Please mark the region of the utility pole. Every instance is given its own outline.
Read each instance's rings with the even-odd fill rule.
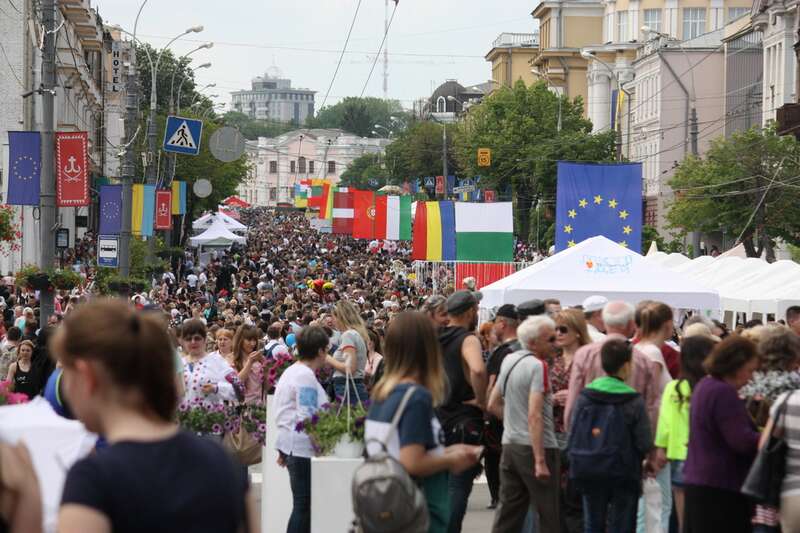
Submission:
[[[122,204],[120,239],[119,248],[119,264],[120,274],[126,277],[130,275],[130,250],[132,215],[132,187],[135,170],[135,152],[133,140],[136,134],[138,101],[138,76],[136,64],[136,43],[132,40],[129,55],[129,64],[126,87],[126,114],[125,123],[127,144],[122,165],[122,194],[121,198]]]
[[[383,78],[383,96],[385,100],[388,100],[388,91],[389,69],[388,41],[389,21],[389,0],[385,0],[385,38],[383,65],[384,69]]]
[[[445,182],[445,194],[446,196],[447,184],[448,171],[447,152],[447,144],[446,123],[442,121],[443,132],[442,143],[443,170],[443,174]]]
[[[690,120],[689,127],[691,154],[696,157],[699,155],[698,140],[698,123],[696,109],[693,100],[690,112]],[[699,231],[691,231],[692,251],[692,257],[695,258],[700,256],[701,236]]]
[[[40,184],[40,268],[45,269],[52,267],[54,262],[55,246],[54,232],[56,224],[55,187],[55,164],[54,157],[55,147],[54,100],[56,80],[55,62],[56,54],[56,11],[55,0],[42,0],[41,6],[44,35],[42,55],[42,83],[41,87],[42,105],[42,125],[41,138],[42,162]],[[40,294],[40,327],[46,327],[49,317],[54,313],[54,292],[42,290]]]

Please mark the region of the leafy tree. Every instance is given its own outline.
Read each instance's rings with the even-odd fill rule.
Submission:
[[[443,127],[447,127],[448,174],[453,175],[458,174],[460,169],[454,151],[454,144],[453,135],[458,127],[454,125],[444,126],[438,123],[429,121],[411,122],[406,130],[399,134],[393,142],[387,146],[385,159],[390,183],[399,184],[410,178],[441,175],[443,171],[442,159]]]
[[[341,175],[341,185],[366,190],[375,190],[387,184],[387,172],[384,167],[384,157],[379,154],[366,154],[354,160]]]
[[[592,123],[583,116],[583,103],[580,98],[570,101],[566,96],[557,96],[542,82],[528,87],[520,80],[512,87],[498,89],[476,106],[472,107],[456,133],[455,150],[459,165],[467,175],[482,177],[482,188],[493,188],[501,192],[509,191],[515,202],[516,234],[529,239],[536,230],[531,223],[531,215],[540,202],[551,202],[555,199],[557,161],[614,161],[614,132],[591,134]],[[546,246],[551,244],[553,219],[542,217],[539,221],[539,238],[547,238]],[[477,166],[477,152],[478,148],[490,148],[492,152],[492,164],[489,168]]]
[[[327,106],[320,110],[316,117],[309,117],[305,125],[310,128],[325,128],[340,129],[364,137],[383,137],[387,135],[386,131],[378,128],[377,135],[371,134],[377,123],[391,130],[396,131],[403,128],[403,124],[408,122],[409,116],[402,108],[401,104],[395,100],[387,100],[371,97],[362,98],[354,97],[348,97],[333,106]],[[393,122],[392,117],[399,119]]]
[[[170,50],[165,50],[159,64],[156,83],[157,109],[159,113],[166,114],[169,109],[171,91],[177,107],[178,88],[181,88],[180,107],[183,115],[191,106],[193,101],[200,102],[199,107],[206,107],[214,104],[205,96],[198,93],[193,72],[190,67],[191,57],[178,60]],[[149,44],[145,43],[137,47],[137,68],[140,91],[140,110],[145,111],[149,109],[151,90],[151,68],[150,59],[155,66],[160,50],[154,48]],[[175,73],[173,85],[173,73]]]
[[[774,240],[780,238],[790,244],[800,245],[800,192],[797,184],[800,167],[800,144],[793,136],[779,137],[772,126],[763,130],[753,129],[733,134],[729,139],[720,138],[712,142],[711,147],[702,158],[689,158],[682,163],[670,183],[675,195],[667,216],[671,226],[682,231],[720,232],[739,235],[749,257],[759,257],[765,249],[768,261],[774,260]]]
[[[223,115],[222,119],[225,125],[237,128],[247,140],[256,140],[260,137],[276,137],[296,128],[294,125],[264,120],[254,119],[243,113],[233,111],[229,111]]]

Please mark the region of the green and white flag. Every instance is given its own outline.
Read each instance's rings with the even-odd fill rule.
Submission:
[[[455,202],[456,252],[457,261],[471,261],[502,262],[513,261],[514,244],[513,235],[513,207],[511,202],[487,203],[477,203]]]

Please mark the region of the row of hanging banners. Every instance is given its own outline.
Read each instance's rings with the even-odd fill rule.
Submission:
[[[56,186],[56,206],[61,207],[84,207],[90,205],[88,162],[87,152],[88,132],[56,132],[55,137]],[[7,205],[40,206],[41,160],[41,134],[35,131],[8,132],[10,166],[7,201]],[[169,188],[157,188],[153,185],[134,184],[131,219],[132,230],[135,235],[152,236],[154,230],[170,230],[172,225],[172,215],[182,215],[186,213],[186,182],[174,180]],[[122,224],[122,185],[101,185],[99,192],[99,234],[104,235],[119,235]]]
[[[412,259],[422,261],[462,261],[507,262],[513,260],[514,247],[513,228],[513,207],[511,202],[480,203],[448,201],[413,201],[412,195],[395,195],[335,186],[331,181],[325,181],[318,191],[296,190],[296,194],[306,193],[307,207],[319,209],[318,221],[329,221],[330,233],[350,235],[359,239],[398,241],[412,241]],[[309,186],[301,183],[300,188]],[[312,225],[320,228],[320,223]]]

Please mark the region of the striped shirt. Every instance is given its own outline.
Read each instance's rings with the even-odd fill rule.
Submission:
[[[783,429],[788,448],[786,468],[786,474],[783,481],[781,496],[784,497],[800,495],[800,395],[793,392],[781,394],[772,405],[771,416],[775,422],[776,428]],[[784,417],[777,418],[779,409],[789,394]]]

